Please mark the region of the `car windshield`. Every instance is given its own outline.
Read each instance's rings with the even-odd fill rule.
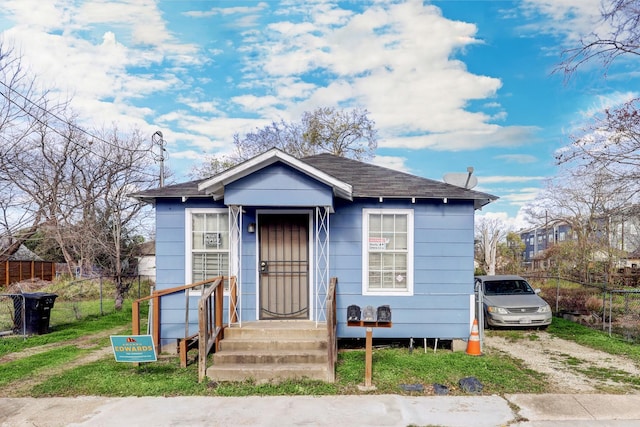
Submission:
[[[534,291],[526,281],[522,280],[515,280],[506,280],[484,281],[484,291],[486,295],[504,295],[527,294],[534,294]]]

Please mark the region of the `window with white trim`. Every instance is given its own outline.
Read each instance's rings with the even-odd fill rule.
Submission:
[[[187,219],[186,223],[187,237],[187,283],[193,283],[224,275],[229,275],[229,215],[227,209],[187,209]],[[225,292],[227,289],[229,283],[225,283]]]
[[[363,294],[370,295],[413,295],[413,209],[363,209]]]

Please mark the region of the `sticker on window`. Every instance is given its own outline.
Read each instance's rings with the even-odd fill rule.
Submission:
[[[388,238],[376,237],[369,237],[369,250],[385,250],[390,240]]]
[[[221,246],[221,233],[205,233],[204,237],[205,243],[205,247],[210,248],[217,248]]]

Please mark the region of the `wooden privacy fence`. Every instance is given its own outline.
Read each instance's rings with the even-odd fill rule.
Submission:
[[[4,286],[24,280],[35,279],[37,278],[48,281],[52,281],[55,276],[56,270],[55,263],[46,261],[5,261],[0,263],[0,285]]]

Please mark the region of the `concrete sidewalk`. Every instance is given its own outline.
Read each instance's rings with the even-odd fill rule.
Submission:
[[[393,395],[324,396],[240,397],[136,397],[114,398],[96,397],[58,398],[0,398],[0,427],[43,426],[49,427],[68,426],[268,426],[423,426],[427,425],[448,426],[529,426],[533,427],[560,426],[640,426],[640,395],[533,395],[519,394],[504,396],[436,396],[420,397]]]

